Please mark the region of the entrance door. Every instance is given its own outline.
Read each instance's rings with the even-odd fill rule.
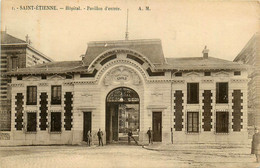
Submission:
[[[124,87],[120,87],[113,90],[108,93],[106,100],[106,137],[107,143],[111,143],[117,141],[127,141],[128,132],[131,130],[135,138],[138,139],[139,135],[138,136],[140,115],[139,104],[139,97],[137,93],[133,90],[129,88]]]
[[[116,104],[113,109],[115,110],[110,112],[112,113],[112,133],[113,141],[118,141],[118,130],[119,132],[118,127],[118,105]]]
[[[106,140],[109,144],[110,143],[114,141],[118,141],[118,104],[109,104],[107,105],[106,114]]]
[[[84,112],[83,127],[83,141],[87,141],[87,132],[90,131],[91,131],[91,119],[92,121],[91,116],[91,112]]]
[[[162,113],[160,112],[153,112],[152,119],[153,124],[152,122],[153,137],[153,141],[156,142],[161,142],[162,140]]]

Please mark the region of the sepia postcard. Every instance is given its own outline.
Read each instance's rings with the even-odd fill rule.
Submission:
[[[35,0],[1,0],[0,112],[0,168],[7,168],[131,168],[206,168],[210,167],[251,168],[260,167],[260,38],[259,32],[260,0],[229,0],[225,1],[209,0]]]

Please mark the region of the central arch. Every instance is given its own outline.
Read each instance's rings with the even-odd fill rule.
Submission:
[[[140,124],[140,99],[138,93],[132,89],[127,87],[119,87],[114,89],[107,94],[106,101],[106,129],[105,127],[106,133],[106,143],[110,143],[118,141],[127,141],[127,135],[130,130],[133,132],[133,136],[138,140],[139,137],[138,132],[139,134]]]

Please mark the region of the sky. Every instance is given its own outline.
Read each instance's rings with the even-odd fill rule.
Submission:
[[[202,56],[202,50],[206,44],[209,50],[209,56],[229,60],[233,60],[251,38],[259,29],[259,1],[230,1],[194,0],[185,1],[163,0],[120,0],[122,1],[112,0],[105,1],[99,0],[1,0],[1,32],[7,29],[7,33],[24,40],[27,33],[32,41],[32,46],[54,60],[58,61],[81,60],[80,56],[86,52],[88,42],[93,41],[120,40],[124,40],[126,28],[127,9],[129,9],[128,24],[129,40],[138,39],[161,39],[165,57],[198,57]],[[87,10],[88,7],[94,8],[96,6],[99,8],[113,7],[121,9],[108,11],[104,10]],[[56,6],[57,10],[34,10],[37,6]],[[79,7],[83,10],[77,11],[65,10],[66,6],[75,7]],[[33,10],[20,10],[26,6],[35,6]],[[148,5],[150,10],[144,10]]]

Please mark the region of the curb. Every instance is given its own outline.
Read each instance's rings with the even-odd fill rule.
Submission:
[[[188,152],[195,151],[199,151],[201,150],[195,149],[165,149],[151,148],[147,147],[149,146],[142,145],[142,148],[147,150],[156,151],[179,151]],[[219,150],[221,150],[220,148]],[[202,149],[201,151],[203,151]]]

